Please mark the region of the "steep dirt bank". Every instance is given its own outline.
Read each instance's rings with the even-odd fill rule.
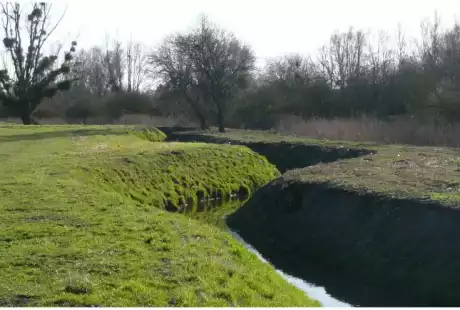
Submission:
[[[354,304],[365,306],[451,306],[460,304],[460,209],[444,207],[441,203],[416,200],[390,198],[389,196],[334,187],[326,183],[312,183],[293,178],[282,177],[257,192],[249,202],[228,218],[228,224],[280,269],[297,276],[327,287],[332,295]]]
[[[292,169],[301,168],[321,163],[327,163],[342,159],[358,157],[375,153],[372,151],[364,148],[334,145],[334,146],[310,143],[303,141],[282,141],[265,140],[258,137],[255,139],[243,139],[237,136],[232,136],[208,134],[200,132],[194,132],[186,128],[172,128],[162,127],[161,130],[168,136],[167,140],[171,141],[188,142],[198,142],[220,144],[235,144],[247,146],[253,151],[266,157],[268,161],[276,166],[279,171],[283,173]]]

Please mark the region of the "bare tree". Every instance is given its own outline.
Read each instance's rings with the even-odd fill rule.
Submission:
[[[144,51],[142,44],[136,43],[131,39],[127,42],[125,46],[118,40],[112,40],[112,46],[109,48],[109,39],[107,38],[105,62],[105,66],[109,76],[109,88],[114,92],[139,92],[147,80],[148,74],[148,59],[147,55]]]
[[[57,55],[43,56],[43,48],[52,33],[58,27],[60,19],[54,26],[50,21],[51,5],[44,2],[34,3],[31,12],[27,15],[26,22],[27,37],[23,38],[22,28],[23,12],[19,3],[6,2],[1,4],[1,17],[4,34],[3,43],[8,53],[9,60],[12,64],[13,70],[9,71],[6,66],[0,72],[0,101],[10,115],[20,117],[24,125],[35,123],[31,115],[45,97],[53,97],[59,91],[68,90],[71,86],[71,79],[64,78],[71,72],[72,54],[75,50],[76,42],[72,42],[70,50],[66,52],[63,63],[56,68]],[[25,53],[23,46],[24,41],[27,47]]]
[[[334,61],[334,57],[330,50],[332,50],[331,46],[329,46],[325,45],[320,48],[318,61],[323,74],[325,77],[330,87],[333,88],[336,86],[336,82],[338,79],[336,67],[336,62]]]
[[[334,33],[330,39],[329,45],[323,46],[320,51],[319,61],[324,74],[329,79],[329,83],[334,87],[337,86],[341,89],[345,88],[350,81],[360,77],[362,73],[364,58],[364,50],[366,38],[365,34],[361,31],[354,31],[351,27],[348,32],[340,33]]]
[[[397,32],[396,37],[396,45],[397,47],[396,54],[399,66],[400,65],[406,60],[408,56],[407,51],[407,43],[404,31],[403,30],[401,24],[398,24]]]
[[[392,51],[389,47],[389,37],[387,33],[380,31],[377,36],[376,41],[373,45],[371,41],[368,44],[368,51],[367,55],[368,61],[368,68],[371,81],[371,84],[375,85],[384,83],[390,75],[394,73],[396,68],[394,65],[393,49]]]
[[[440,59],[442,63],[442,70],[444,74],[444,81],[454,87],[460,90],[460,24],[455,24],[453,28],[445,33],[442,38],[442,48],[440,52]]]
[[[205,96],[202,90],[203,86],[203,76],[198,72],[194,71],[191,61],[180,51],[177,45],[177,36],[169,36],[163,42],[149,57],[149,62],[153,68],[153,73],[155,78],[159,78],[163,81],[162,90],[162,94],[181,96],[189,103],[203,130],[209,128],[206,112],[206,107],[204,102]]]
[[[310,84],[319,74],[317,67],[309,57],[305,57],[295,54],[271,60],[267,63],[265,75],[269,83],[278,82],[283,82],[290,86],[302,84]]]
[[[93,47],[88,50],[82,50],[75,58],[75,62],[73,74],[76,76],[77,80],[74,87],[78,87],[83,88],[92,94],[100,97],[105,95],[109,91],[108,87],[109,83],[109,75],[105,61],[105,55],[101,48],[97,47]]]
[[[201,17],[200,26],[188,34],[178,36],[176,41],[179,52],[187,61],[191,65],[191,69],[200,77],[200,90],[211,99],[216,113],[217,123],[220,132],[225,132],[225,117],[228,105],[240,89],[244,89],[255,66],[255,57],[250,47],[242,43],[232,34],[210,23],[206,16]]]
[[[440,20],[439,16],[435,12],[434,20],[432,24],[429,20],[424,20],[421,24],[421,33],[422,37],[421,42],[418,47],[421,60],[424,65],[425,69],[430,71],[434,74],[438,73],[437,71],[440,60],[441,43]]]
[[[120,41],[114,40],[111,48],[109,48],[108,38],[107,36],[105,63],[109,78],[108,85],[112,92],[119,92],[123,90],[124,82],[125,71],[126,69],[125,52]]]
[[[131,40],[127,44],[127,81],[127,85],[126,92],[139,92],[141,87],[145,84],[148,76],[148,59],[147,55],[144,51],[143,46],[139,43],[135,43]]]

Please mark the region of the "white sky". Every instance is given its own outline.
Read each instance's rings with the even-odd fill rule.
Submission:
[[[387,30],[391,35],[395,33],[399,22],[408,35],[414,36],[419,34],[421,21],[425,18],[432,18],[436,9],[441,17],[443,26],[452,25],[455,20],[460,21],[460,0],[313,0],[274,0],[270,1],[256,0],[132,0],[126,1],[110,0],[54,0],[53,4],[57,18],[67,7],[67,13],[60,27],[53,36],[53,40],[68,42],[78,36],[79,47],[87,47],[104,44],[106,33],[125,41],[132,35],[135,41],[140,41],[152,47],[159,43],[164,36],[173,32],[187,29],[197,24],[199,13],[206,13],[212,21],[233,32],[241,39],[252,46],[259,60],[289,53],[312,54],[327,41],[331,33],[335,30],[346,31],[350,25],[365,30]]]

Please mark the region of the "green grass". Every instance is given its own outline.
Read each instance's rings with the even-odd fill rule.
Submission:
[[[0,306],[169,306],[318,306],[317,302],[309,299],[303,293],[286,282],[269,266],[262,263],[226,232],[213,225],[176,213],[170,213],[163,210],[168,200],[176,207],[187,201],[197,199],[195,191],[201,190],[203,196],[224,195],[234,191],[249,191],[276,176],[278,171],[262,157],[250,152],[246,147],[154,142],[164,139],[164,135],[154,130],[142,131],[132,127],[90,126],[21,126],[13,125],[0,127],[0,272]]]
[[[133,153],[131,149],[107,154],[91,163],[91,168],[88,173],[95,186],[100,185],[107,190],[112,190],[136,201],[143,206],[167,207],[174,210],[189,205],[195,205],[198,201],[213,198],[230,198],[230,194],[250,195],[253,190],[262,186],[280,174],[265,158],[254,153],[245,147],[237,146],[224,146],[195,143],[169,143],[150,148],[139,149]]]

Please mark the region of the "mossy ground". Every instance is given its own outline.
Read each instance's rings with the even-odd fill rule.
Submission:
[[[311,183],[327,183],[330,187],[340,188],[361,193],[373,194],[394,199],[399,198],[420,201],[435,202],[452,207],[460,207],[460,150],[456,149],[400,146],[387,146],[376,148],[377,154],[365,156],[359,158],[347,159],[327,164],[320,164],[312,167],[290,171],[283,177],[287,180],[293,179]]]
[[[154,129],[140,132],[128,127],[94,126],[29,126],[6,125],[0,127],[0,306],[228,306],[314,306],[319,305],[285,281],[269,266],[262,263],[227,233],[217,227],[177,213],[170,213],[163,210],[165,198],[179,205],[180,200],[195,199],[194,189],[202,189],[205,196],[214,192],[236,191],[262,184],[277,175],[277,170],[246,148],[197,144],[151,142],[165,137]]]

